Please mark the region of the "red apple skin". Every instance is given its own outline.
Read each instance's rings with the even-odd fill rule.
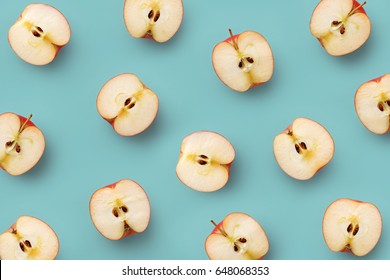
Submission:
[[[216,225],[218,226],[214,228],[210,235],[213,234],[218,234],[220,232],[219,228],[223,228],[223,222],[224,220],[221,221],[221,222]],[[257,259],[255,260],[261,260],[265,257],[263,256],[262,256]],[[247,215],[247,214],[240,212],[236,212],[234,213],[239,213]],[[206,241],[204,245],[206,251],[207,253],[206,246]],[[207,242],[207,239],[206,240]]]
[[[362,5],[356,12],[357,13],[362,13],[366,15],[367,15],[365,10],[364,9]],[[355,0],[353,0],[353,5],[352,9],[354,9],[360,5],[360,3]],[[318,38],[316,39],[320,42],[321,46],[325,48],[323,44],[323,43],[320,38]],[[314,10],[316,9],[319,4],[320,3],[318,3],[315,9]],[[323,0],[319,1],[321,2]]]
[[[348,247],[343,247],[345,248],[341,250],[338,252],[346,253],[354,255],[352,252],[352,250]],[[336,200],[346,199],[354,201],[360,203],[366,203],[360,200],[351,199],[347,198],[341,198]],[[326,208],[325,212],[325,214],[328,209],[333,203],[333,202]],[[326,217],[323,217],[322,224],[322,228],[324,224],[324,218]],[[324,240],[325,240],[325,236],[323,232],[322,231],[323,235]],[[383,223],[381,217],[381,224]],[[379,209],[374,205],[378,210],[379,213]],[[379,243],[379,240],[378,241]]]
[[[125,232],[119,240],[132,235],[140,233],[138,232],[137,232],[132,229],[128,232]],[[113,189],[115,188],[117,183],[121,181],[123,180],[121,180],[116,182],[101,188],[96,191],[98,191],[105,188],[109,188]],[[94,225],[98,232],[103,236],[104,236],[95,225]],[[89,205],[90,210],[91,208],[91,201],[92,197],[91,197]],[[132,181],[134,182],[143,189],[138,183],[133,180]],[[148,197],[146,193],[145,191],[146,196]],[[149,198],[148,199],[149,201]],[[91,214],[91,211],[90,212]]]
[[[234,39],[236,42],[238,38],[241,34],[242,33],[234,35],[232,40],[232,36],[224,40],[224,42],[231,43],[232,45],[232,41]],[[265,82],[261,83],[253,83],[250,87],[250,89],[265,83]],[[213,67],[215,74],[216,72],[215,67],[213,62]],[[216,45],[215,45],[213,49],[213,54],[215,49],[218,44]],[[221,80],[226,86],[230,88],[228,85]],[[274,62],[274,57],[272,52],[272,59]],[[256,31],[251,31],[254,32]],[[268,42],[267,39],[266,41]]]
[[[357,109],[356,102],[356,97],[358,92],[362,86],[370,82],[374,82],[379,83],[382,79],[383,77],[387,75],[386,73],[385,75],[383,75],[379,77],[373,79],[361,85],[356,92],[354,100],[354,105],[356,112],[357,112],[356,107]],[[366,127],[363,122],[361,122],[365,128],[371,132],[371,133],[375,134],[377,134],[373,132]],[[389,127],[387,131],[382,134],[385,134],[390,132],[390,124]],[[359,116],[357,113],[358,116],[359,118]]]
[[[0,116],[4,114],[13,114],[18,116],[20,120],[20,124],[23,125],[23,123],[28,119],[20,115],[10,112],[5,112],[7,113],[0,114]],[[31,119],[26,123],[25,128],[32,126],[35,127],[37,126],[31,121]],[[0,161],[0,168],[5,171],[6,171],[3,167]],[[33,167],[26,171],[25,173],[26,173],[34,167],[33,165]],[[13,174],[12,176],[14,176]]]
[[[69,26],[70,32],[70,39],[72,35],[72,30],[71,30],[69,22],[62,12],[50,5],[46,4],[43,5],[49,6],[55,9],[63,15],[63,16],[67,22]],[[52,44],[55,48],[56,46],[56,53],[53,59],[54,60],[57,56],[61,49],[67,45],[58,46],[54,44]],[[22,14],[20,14],[20,15],[16,21],[15,22],[19,21],[22,17]],[[9,36],[8,34],[8,42],[10,46],[10,41]],[[33,65],[36,66],[46,66],[44,65]],[[66,43],[68,44],[70,42]]]
[[[323,127],[328,133],[331,137],[333,144],[334,149],[333,150],[333,154],[335,151],[335,144],[334,140],[332,136],[326,128],[319,123],[310,119],[308,120],[310,120],[317,123]],[[285,133],[287,134],[290,130],[291,132],[292,127],[292,123],[281,133]],[[316,172],[317,173],[324,168],[327,164],[325,165],[320,167]],[[274,152],[274,157],[277,162],[275,153]],[[329,161],[328,164],[330,163]],[[306,119],[308,119],[307,117]],[[296,179],[295,177],[294,179]]]

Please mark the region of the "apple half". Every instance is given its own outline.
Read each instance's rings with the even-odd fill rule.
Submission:
[[[52,260],[56,258],[59,250],[59,241],[56,234],[49,225],[37,218],[29,216],[22,216],[17,219],[15,224],[11,226],[8,230],[0,235],[0,260]]]
[[[221,223],[217,224],[213,221],[211,221],[215,227],[211,234],[207,238],[205,242],[205,247],[208,257],[213,260],[258,260],[263,258],[269,250],[269,243],[266,235],[261,225],[254,219],[250,216],[244,213],[234,212],[225,217]]]
[[[367,129],[376,134],[384,134],[390,131],[390,74],[387,74],[365,83],[359,87],[355,95],[355,109],[360,120]]]
[[[319,40],[321,44],[330,55],[339,56],[348,54],[358,49],[368,40],[371,30],[371,23],[363,7],[366,3],[366,1],[361,4],[354,0],[322,0],[315,9],[312,15],[310,23],[310,30],[313,36],[314,36]]]
[[[357,256],[363,256],[371,252],[378,242],[380,238],[382,229],[382,220],[381,215],[377,207],[370,203],[344,198],[335,201],[326,209],[323,220],[323,233],[325,241],[330,250],[334,252],[347,252],[352,253]]]
[[[273,145],[275,158],[282,170],[290,176],[299,180],[307,180],[311,178],[332,159],[334,152],[334,142],[328,131],[318,123],[312,120],[305,118],[297,118],[287,129],[275,137]]]
[[[27,172],[36,165],[42,156],[45,149],[45,141],[44,136],[40,129],[30,120],[32,116],[31,114],[27,119],[16,114],[7,112],[0,115],[0,167],[13,176],[17,176]]]
[[[176,169],[177,175],[181,182],[192,189],[203,192],[211,192],[219,190],[226,185],[230,175],[230,168],[235,156],[235,151],[231,143],[224,137],[218,133],[207,131],[197,131],[185,137],[182,142],[179,159]]]
[[[69,42],[71,34],[69,23],[63,14],[55,8],[46,4],[29,4],[24,10],[18,19],[10,29],[8,35],[8,39],[11,47],[20,58],[28,63],[35,65],[45,65],[52,62],[62,47],[63,47]]]
[[[183,5],[182,0],[126,0],[124,6],[124,19],[127,30],[134,38],[143,38],[152,39],[160,43],[165,42],[172,38],[179,28],[183,18]]]
[[[145,231],[149,223],[150,217],[150,205],[148,197],[143,188],[134,181],[128,179],[124,179],[115,183],[99,189],[93,194],[90,200],[90,215],[93,223],[97,230],[105,237],[111,240],[118,240],[131,235]]]
[[[159,102],[157,95],[142,83],[137,76],[129,73],[123,73],[111,79],[103,86],[98,95],[96,105],[97,103],[97,109],[102,118],[109,122],[117,133],[123,136],[133,136],[142,132],[148,128],[152,123],[157,115]]]
[[[274,67],[274,62],[272,50],[267,41],[261,34],[253,31],[246,31],[240,34],[234,35],[229,28],[230,37],[224,41],[217,44],[214,48],[212,55],[212,61],[214,69],[218,77],[225,85],[238,92],[243,92],[253,87],[255,87],[270,80],[272,76]]]

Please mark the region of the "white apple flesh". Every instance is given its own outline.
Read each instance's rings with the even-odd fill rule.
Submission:
[[[224,187],[228,180],[230,175],[230,168],[235,156],[235,151],[231,143],[223,136],[214,132],[206,131],[200,131],[191,134],[184,138],[181,147],[180,154],[176,170],[177,175],[181,182],[192,189],[203,192],[211,192],[216,191]]]
[[[382,220],[381,215],[377,207],[370,203],[343,198],[335,201],[328,207],[324,215],[323,222],[323,233],[325,241],[330,250],[336,252],[347,252],[352,253],[357,256],[363,256],[371,252],[378,242],[380,238],[382,229]]]
[[[90,213],[92,221],[97,230],[105,237],[111,240],[118,240],[131,235],[145,231],[149,223],[150,217],[150,204],[147,195],[141,186],[129,179],[124,179],[100,189],[93,194],[90,201]]]
[[[117,76],[108,81],[102,88],[99,93],[97,99],[97,109],[100,115],[113,126],[114,130],[120,135],[125,136],[133,136],[142,132],[148,128],[152,123],[157,115],[159,102],[157,95],[142,83],[137,76],[129,73],[125,73]]]
[[[213,220],[212,222],[215,227],[211,234],[207,238],[205,242],[205,247],[208,257],[213,260],[256,260],[261,259],[265,256],[269,249],[269,243],[266,235],[260,224],[249,215],[242,213],[235,212],[230,214],[224,218],[222,222],[217,225]]]
[[[361,47],[368,40],[371,30],[371,23],[363,7],[366,3],[365,1],[361,4],[354,0],[322,0],[315,9],[312,15],[310,23],[310,30],[313,36],[314,36],[319,40],[321,44],[330,55],[339,56],[351,53]]]
[[[56,258],[59,250],[59,241],[57,236],[50,226],[36,218],[28,216],[22,216],[17,219],[15,224],[11,226],[9,230],[0,235],[0,260],[52,260]]]
[[[32,116],[27,119],[14,113],[4,113],[0,115],[0,167],[11,175],[16,176],[20,175],[28,171],[36,165],[42,156],[45,148],[45,141],[44,136],[40,129],[33,124],[30,120]]]
[[[284,131],[275,137],[273,145],[275,158],[282,170],[290,176],[299,180],[307,180],[311,178],[332,159],[334,152],[334,143],[332,137],[326,129],[318,123],[309,119],[303,118],[298,118]]]
[[[365,83],[359,87],[355,95],[355,106],[358,117],[367,129],[376,134],[384,134],[390,131],[390,73]]]
[[[136,38],[143,38],[152,39],[160,43],[165,42],[172,38],[179,28],[183,18],[183,7],[182,0],[126,0],[124,7],[124,16],[125,24],[129,33]]]
[[[49,5],[43,4],[29,4],[24,10],[16,22],[9,30],[8,39],[11,47],[19,57],[28,63],[35,65],[45,65],[53,61],[61,48],[69,42],[71,34],[70,26],[64,15],[55,8]]]
[[[272,76],[274,67],[274,61],[272,51],[266,39],[259,33],[252,31],[246,31],[237,35],[233,35],[232,31],[229,28],[230,36],[231,37],[216,45],[212,54],[212,61],[214,69],[217,75],[224,84],[234,90],[240,92],[244,92],[251,88],[264,83],[270,80]]]

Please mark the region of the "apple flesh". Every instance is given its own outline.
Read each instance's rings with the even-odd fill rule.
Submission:
[[[179,28],[183,18],[183,7],[182,0],[126,0],[124,6],[124,20],[128,31],[134,38],[143,38],[152,39],[160,43],[165,42],[172,38]]]
[[[303,118],[298,118],[284,131],[275,137],[273,145],[275,158],[282,170],[290,176],[299,180],[307,180],[311,178],[332,159],[334,152],[334,143],[332,137],[326,129],[318,123],[309,119]]]
[[[230,34],[230,38],[229,38],[215,46],[212,55],[212,61],[215,72],[221,81],[227,86],[236,91],[241,92],[247,91],[249,89],[264,83],[270,80],[272,76],[274,67],[274,61],[272,51],[266,39],[259,33],[252,31],[246,31],[237,35],[233,35],[232,31],[229,29]]]
[[[45,148],[45,141],[44,136],[39,128],[34,125],[31,121],[31,115],[28,119],[13,113],[4,113],[0,115],[0,167],[11,175],[15,176],[20,175],[28,171],[36,165],[42,156]]]
[[[347,252],[352,253],[357,256],[363,256],[369,253],[376,245],[380,239],[382,228],[382,220],[381,215],[377,207],[371,203],[343,198],[335,201],[329,206],[325,212],[323,220],[323,233],[325,241],[330,250],[334,252]]]
[[[111,240],[118,240],[131,235],[145,231],[149,223],[150,217],[150,204],[147,195],[141,186],[129,179],[125,179],[97,190],[92,196],[90,202],[90,215],[93,223],[97,230],[105,237]]]
[[[384,134],[390,131],[390,74],[387,74],[365,83],[359,87],[355,95],[355,106],[358,117],[367,129],[376,134]]]
[[[97,109],[100,115],[113,126],[114,130],[120,135],[125,136],[133,136],[142,132],[148,128],[152,123],[157,115],[159,102],[157,95],[142,83],[137,76],[129,73],[125,73],[117,76],[108,81],[101,89],[97,98]]]
[[[348,54],[360,48],[368,39],[371,31],[371,23],[363,7],[366,3],[365,1],[361,4],[354,0],[322,0],[315,9],[311,17],[310,26],[311,33],[319,40],[321,44],[330,55],[339,56]]]
[[[222,222],[217,225],[215,222],[211,221],[215,227],[211,234],[207,238],[205,242],[205,247],[208,257],[213,260],[255,260],[262,259],[268,251],[269,247],[269,243],[266,235],[260,224],[249,215],[242,213],[235,212],[230,214],[224,218]]]
[[[59,241],[57,236],[53,230],[44,222],[34,217],[28,216],[22,216],[17,219],[15,224],[10,227],[10,229],[0,235],[0,260],[52,260],[56,258],[59,250]]]
[[[8,39],[11,47],[20,58],[28,63],[35,65],[45,65],[53,61],[61,48],[69,42],[71,34],[70,26],[64,15],[55,8],[46,4],[29,4],[24,10],[18,19],[10,29],[8,35]]]
[[[192,189],[203,192],[212,192],[220,189],[226,185],[230,175],[230,168],[235,156],[235,151],[231,143],[223,136],[214,132],[206,131],[200,131],[191,134],[184,138],[181,147],[180,154],[176,170],[177,175],[181,182]]]

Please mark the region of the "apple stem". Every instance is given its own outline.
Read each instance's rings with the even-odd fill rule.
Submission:
[[[222,229],[221,228],[220,226],[216,224],[212,219],[211,222],[221,233],[223,235],[226,237],[227,237],[227,233]]]
[[[19,134],[20,133],[25,129],[25,127],[32,117],[32,114],[29,115],[29,116],[22,125],[19,130]]]
[[[238,50],[238,46],[236,40],[235,42],[234,36],[231,29],[229,28],[230,37],[231,37],[233,44],[234,48],[237,50]]]
[[[352,10],[348,15],[348,16],[352,16],[355,12],[366,4],[366,1],[364,1],[364,2]]]

